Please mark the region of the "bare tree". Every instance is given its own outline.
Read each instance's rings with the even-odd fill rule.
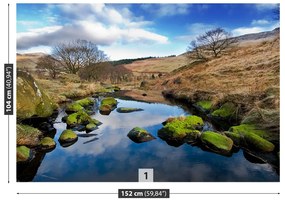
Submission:
[[[40,58],[39,59],[37,63],[36,68],[39,70],[44,70],[48,72],[50,76],[50,77],[54,79],[58,74],[60,70],[60,63],[55,59],[51,56],[49,55],[47,55]]]
[[[205,34],[198,36],[195,40],[191,42],[187,49],[188,57],[190,58],[194,58],[200,60],[207,60],[212,57],[217,57],[221,55],[228,50],[233,43],[236,43],[236,39],[232,37],[230,33],[221,28],[218,28],[205,32]]]
[[[53,55],[62,65],[65,70],[66,71],[70,73],[75,74],[82,68],[92,64],[105,61],[108,59],[104,52],[98,49],[97,45],[89,41],[83,40],[75,40],[77,41],[72,41],[68,43],[60,43],[53,47]]]

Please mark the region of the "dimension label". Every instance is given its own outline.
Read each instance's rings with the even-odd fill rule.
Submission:
[[[169,189],[118,189],[118,198],[169,198],[170,193]]]
[[[4,115],[13,115],[13,64],[4,64]]]

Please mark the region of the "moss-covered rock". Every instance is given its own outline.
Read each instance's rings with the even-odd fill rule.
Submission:
[[[59,138],[59,141],[62,146],[65,147],[69,146],[75,143],[78,139],[78,137],[76,133],[75,133],[71,130],[64,130],[61,134]]]
[[[44,137],[40,142],[40,144],[41,150],[48,151],[52,150],[56,147],[56,143],[55,142],[52,138],[48,137]]]
[[[145,130],[139,127],[136,127],[134,128],[129,132],[127,136],[133,141],[137,143],[140,143],[150,141],[154,139],[157,139]]]
[[[241,136],[238,134],[233,132],[227,131],[224,132],[225,135],[233,140],[235,146],[240,147],[242,144],[242,140],[243,140]]]
[[[74,102],[72,103],[68,105],[67,104],[66,111],[68,113],[77,112],[81,110],[84,110],[84,107],[77,103]]]
[[[123,107],[119,107],[121,108],[117,108],[117,112],[122,113],[129,113],[139,111],[143,111],[143,109],[139,108],[133,108]]]
[[[97,129],[98,128],[96,124],[92,123],[88,123],[90,124],[87,124],[85,128],[86,130],[86,132],[91,132]]]
[[[51,116],[53,112],[57,107],[48,96],[39,86],[37,82],[34,79],[29,73],[23,71],[17,70],[17,118],[21,119],[25,119],[29,118],[33,116],[42,117],[47,117]]]
[[[101,122],[97,120],[90,117],[85,111],[82,110],[75,113],[71,114],[67,117],[66,122],[69,127],[74,127],[78,125],[84,125],[84,126],[90,123],[92,123],[98,126],[102,124]]]
[[[253,108],[250,112],[245,115],[241,123],[244,124],[249,124],[261,127],[266,130],[269,133],[265,135],[264,134],[263,138],[269,141],[273,142],[277,144],[280,142],[280,111],[279,109],[259,108]]]
[[[229,138],[221,134],[215,132],[209,131],[205,131],[207,132],[203,132],[200,138],[205,147],[215,152],[223,154],[226,154],[230,153],[231,150],[233,145],[233,141]]]
[[[17,145],[23,145],[27,146],[32,147],[38,146],[40,142],[39,138],[42,136],[42,132],[35,128],[27,125],[17,124],[16,129],[17,127]]]
[[[163,128],[158,131],[158,136],[162,139],[179,143],[184,142],[192,143],[196,141],[200,134],[200,130],[201,130],[204,124],[202,118],[198,117],[199,116],[191,115],[193,116],[182,117],[172,118],[166,119],[168,120],[164,123],[165,125]]]
[[[79,106],[85,107],[89,106],[94,105],[95,102],[93,101],[95,100],[89,97],[85,98],[80,100],[78,100],[74,103],[81,105]]]
[[[230,102],[226,102],[228,103],[223,104],[220,108],[216,110],[211,113],[211,116],[218,118],[225,119],[229,119],[235,117],[237,109],[236,105]]]
[[[212,101],[206,100],[202,100],[204,101],[200,101],[194,104],[194,108],[195,107],[200,111],[207,113],[211,111],[213,109],[213,105]]]
[[[229,131],[234,133],[235,135],[239,135],[241,139],[242,143],[242,146],[247,148],[251,149],[251,148],[258,151],[269,152],[273,151],[275,147],[273,143],[270,142],[263,138],[267,138],[267,132],[263,130],[256,127],[256,126],[248,124],[242,124],[238,126],[234,126],[229,129]]]
[[[99,109],[101,114],[105,115],[109,115],[111,111],[115,109],[117,106],[117,102],[115,98],[111,97],[108,97],[104,98],[101,102],[100,108]]]
[[[17,162],[26,162],[30,160],[31,158],[31,151],[28,147],[24,146],[18,146],[17,149]]]

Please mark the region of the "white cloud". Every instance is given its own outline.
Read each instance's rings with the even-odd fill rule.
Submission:
[[[270,23],[268,20],[262,19],[258,19],[260,20],[253,20],[251,23],[251,25],[266,25]]]
[[[91,41],[99,45],[110,45],[114,43],[119,43],[123,44],[128,43],[155,43],[164,44],[169,42],[167,37],[151,31],[150,31],[144,27],[153,24],[149,21],[144,21],[142,17],[134,17],[132,13],[126,8],[121,9],[121,11],[103,4],[75,4],[77,5],[69,4],[64,4],[58,6],[62,13],[61,17],[67,22],[63,25],[59,26],[44,27],[36,29],[29,29],[28,32],[17,33],[17,46],[18,50],[24,50],[38,46],[51,46],[62,41],[68,41],[76,39],[83,39]]]
[[[264,4],[256,4],[255,6],[258,11],[263,11],[270,10],[274,9],[278,7],[278,4],[273,4],[268,3]]]
[[[238,36],[246,34],[258,33],[261,32],[270,31],[278,27],[279,27],[279,23],[275,23],[267,26],[261,26],[245,27],[240,27],[232,30],[232,32],[234,36]]]
[[[190,9],[190,5],[188,4],[144,4],[140,7],[143,9],[159,17],[169,16],[182,15],[188,14]]]

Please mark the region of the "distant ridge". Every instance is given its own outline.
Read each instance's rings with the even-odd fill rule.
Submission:
[[[235,37],[238,41],[244,41],[257,40],[270,37],[273,37],[280,33],[280,28],[278,27],[271,31],[267,31],[258,33],[247,34]]]

